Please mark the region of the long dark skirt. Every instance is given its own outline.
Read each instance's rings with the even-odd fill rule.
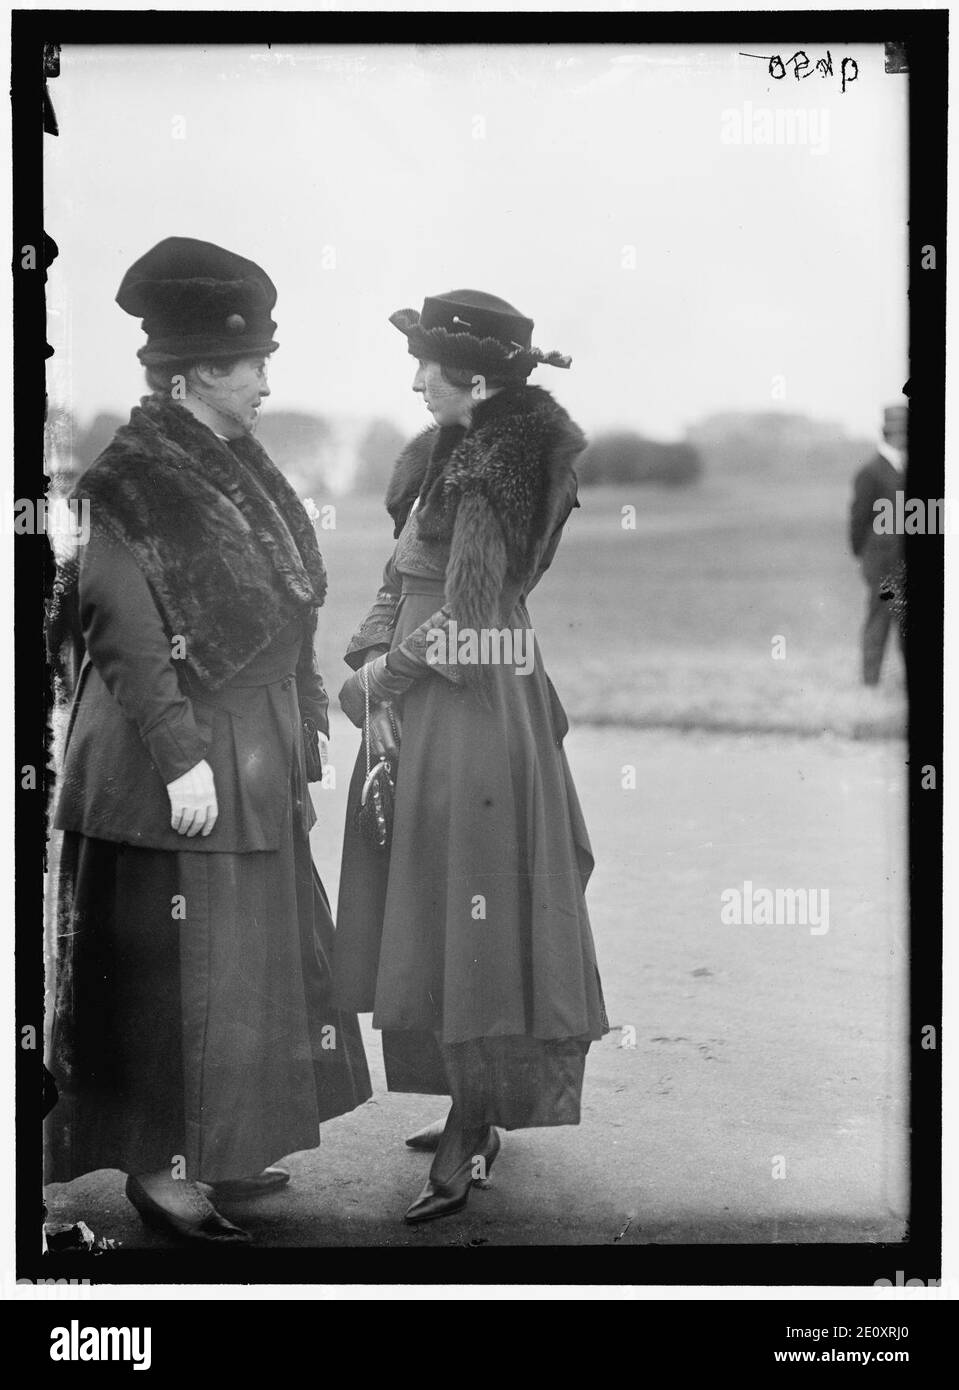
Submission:
[[[47,1120],[47,1181],[68,1181],[88,1171],[110,1167],[133,1173],[169,1168],[190,1179],[217,1181],[254,1174],[283,1155],[319,1145],[319,1122],[351,1110],[371,1096],[370,1082],[356,1018],[330,1007],[333,922],[305,834],[290,835],[278,851],[246,854],[154,851],[66,833],[61,858],[56,1003],[50,1064],[61,1096]]]
[[[435,674],[418,681],[404,698],[392,845],[388,855],[366,845],[352,822],[366,769],[361,747],[349,793],[335,947],[335,1000],[340,1007],[374,1011],[373,1025],[382,1029],[388,1087],[393,1090],[453,1096],[469,1123],[493,1123],[508,1128],[578,1123],[585,1052],[608,1028],[584,893],[594,860],[562,744],[566,722],[536,650],[533,673],[523,676],[506,667],[493,668],[492,709]],[[442,601],[442,584],[408,577],[397,619],[394,644],[436,611]],[[512,613],[510,627],[530,625],[524,604]]]

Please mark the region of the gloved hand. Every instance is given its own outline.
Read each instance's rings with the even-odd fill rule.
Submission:
[[[399,713],[393,706],[379,705],[371,709],[370,726],[370,743],[373,756],[377,758],[384,757],[392,761],[398,760],[400,747],[401,721]]]
[[[213,831],[218,815],[218,807],[212,768],[206,760],[202,760],[191,769],[167,785],[171,811],[171,826],[178,834],[193,837],[199,834],[206,837]]]
[[[394,675],[387,666],[387,654],[381,654],[365,665],[360,672],[353,673],[344,684],[339,693],[341,708],[354,725],[361,728],[364,724],[366,703],[363,684],[364,680],[368,682],[370,705],[373,706],[395,700],[407,691],[413,682],[411,678]]]
[[[359,673],[355,671],[346,681],[340,690],[338,696],[341,708],[353,724],[358,728],[362,728],[365,718],[365,697]]]

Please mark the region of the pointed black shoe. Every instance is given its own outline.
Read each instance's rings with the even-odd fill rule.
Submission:
[[[222,1200],[236,1201],[254,1199],[279,1190],[290,1182],[290,1174],[288,1170],[277,1166],[269,1166],[257,1175],[202,1185],[211,1189],[215,1197]]]
[[[435,1152],[438,1147],[440,1139],[445,1129],[446,1120],[445,1118],[432,1123],[409,1137],[405,1140],[406,1146],[419,1151]]]
[[[485,1143],[465,1160],[445,1182],[439,1182],[430,1177],[423,1190],[405,1214],[405,1221],[410,1224],[418,1224],[457,1213],[466,1206],[472,1185],[485,1181],[500,1150],[501,1143],[497,1129],[491,1126]],[[473,1178],[473,1163],[478,1156],[485,1160],[484,1178]]]
[[[137,1179],[132,1175],[128,1175],[125,1187],[126,1196],[137,1211],[145,1225],[163,1232],[196,1243],[222,1246],[248,1244],[252,1239],[249,1233],[226,1220],[210,1204],[210,1213],[196,1222],[190,1222],[170,1212],[152,1198]]]

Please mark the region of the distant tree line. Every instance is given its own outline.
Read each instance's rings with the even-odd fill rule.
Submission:
[[[815,477],[849,476],[876,446],[872,440],[847,436],[838,424],[784,411],[717,413],[690,426],[684,440],[664,443],[627,428],[603,432],[591,438],[576,467],[582,486],[654,484],[679,487],[695,484],[707,470],[712,477],[736,474],[772,474]],[[396,459],[408,439],[388,419],[349,420],[290,410],[265,410],[257,433],[260,441],[303,497],[348,491],[382,495]],[[51,411],[47,432],[47,472],[78,476],[102,452],[125,419],[111,412],[100,412],[82,429],[62,407]]]
[[[389,421],[378,417],[343,431],[337,422],[311,413],[288,410],[272,410],[264,412],[257,431],[258,440],[304,494],[325,492],[334,477],[341,486],[345,478],[350,481],[351,491],[383,494],[394,463],[408,438]],[[105,449],[126,419],[112,412],[99,412],[86,427],[78,428],[62,408],[48,415],[47,436],[47,471],[80,476]]]
[[[704,418],[689,428],[687,438],[700,453],[711,476],[742,475],[778,475],[811,479],[850,476],[876,448],[876,440],[849,436],[838,422],[817,419],[797,412],[769,410],[761,412],[722,412]]]
[[[703,469],[703,461],[697,449],[687,442],[667,443],[652,440],[632,431],[620,430],[599,435],[589,443],[577,462],[577,472],[582,486],[606,484],[611,485],[657,483],[677,487],[691,484],[699,478]]]

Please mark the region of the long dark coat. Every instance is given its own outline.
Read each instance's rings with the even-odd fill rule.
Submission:
[[[594,859],[562,744],[568,725],[536,646],[530,674],[490,664],[483,678],[450,664],[425,670],[402,700],[402,728],[392,844],[388,855],[366,844],[353,821],[366,766],[362,748],[351,784],[339,898],[335,967],[336,1000],[343,1008],[374,1011],[373,1025],[382,1028],[388,1085],[395,1090],[454,1095],[469,1122],[516,1127],[578,1123],[585,1051],[608,1029],[584,893]],[[347,659],[355,667],[387,647],[421,659],[427,632],[450,622],[532,634],[525,598],[550,563],[577,492],[572,464],[583,437],[548,393],[522,386],[477,406],[469,431],[428,431],[400,459],[388,498],[399,538],[376,603],[351,644]]]
[[[115,446],[79,485],[92,496],[92,533],[79,567],[78,608],[87,650],[74,702],[55,824],[64,832],[57,921],[56,1002],[50,1065],[61,1095],[48,1120],[48,1179],[60,1182],[104,1166],[137,1173],[175,1164],[181,1176],[211,1181],[250,1175],[281,1156],[319,1143],[319,1123],[367,1100],[371,1090],[356,1019],[330,1005],[333,920],[308,847],[314,816],[308,791],[305,713],[325,728],[326,696],[313,659],[312,632],[323,585],[305,514],[269,462],[245,442],[234,451],[177,405],[145,401]],[[211,835],[187,839],[172,831],[166,785],[205,758],[213,769],[220,816]],[[187,575],[176,566],[182,536],[206,532],[208,573],[195,553]],[[192,587],[217,582],[209,607],[197,605]],[[235,579],[231,628],[217,612]],[[169,474],[176,495],[163,504]]]
[[[876,520],[875,503],[882,499],[894,500],[897,491],[902,491],[905,486],[904,476],[883,456],[878,453],[855,474],[849,514],[849,541],[852,552],[860,560],[863,576],[869,586],[875,586],[896,568],[902,556],[902,538],[897,535],[877,532],[874,524]]]

